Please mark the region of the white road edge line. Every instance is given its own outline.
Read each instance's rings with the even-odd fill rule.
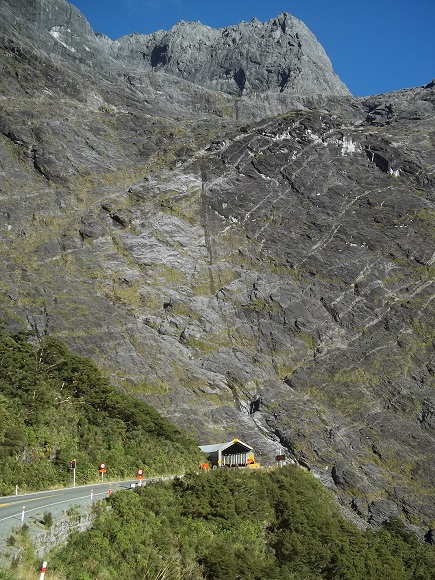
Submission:
[[[27,509],[26,507],[26,513],[31,513],[29,512],[35,511],[64,503],[73,503],[74,501],[87,498],[90,499],[89,495],[79,497],[72,499],[64,500],[56,502],[35,508]],[[21,511],[17,514],[12,515],[0,519],[0,522],[9,519],[17,517],[21,518]],[[95,494],[94,492],[93,497],[100,495],[107,495],[107,492],[100,492]]]

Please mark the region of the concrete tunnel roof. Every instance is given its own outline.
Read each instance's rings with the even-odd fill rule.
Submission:
[[[218,451],[223,451],[232,446],[236,444],[240,445],[245,448],[246,451],[252,451],[253,449],[252,447],[243,442],[238,439],[234,439],[228,442],[208,445],[200,445],[200,450],[205,453],[210,453]]]

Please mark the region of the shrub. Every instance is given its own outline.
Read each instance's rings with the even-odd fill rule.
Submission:
[[[45,527],[50,528],[53,524],[53,517],[51,512],[45,512],[43,516],[43,522]]]
[[[422,543],[396,523],[376,532],[363,532],[344,520],[333,500],[316,480],[295,466],[272,471],[221,470],[189,475],[179,480],[117,493],[109,501],[110,509],[97,514],[93,526],[82,534],[73,536],[66,546],[50,557],[56,570],[72,580],[99,577],[128,577],[134,569],[137,577],[199,580],[205,578],[212,580],[252,579],[315,580],[400,580],[414,579],[429,580],[435,568],[435,548]]]

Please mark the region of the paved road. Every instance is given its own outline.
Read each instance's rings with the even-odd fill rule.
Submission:
[[[42,519],[45,512],[52,512],[53,516],[59,515],[73,505],[77,505],[85,508],[91,505],[92,501],[104,499],[111,493],[121,489],[128,489],[139,484],[135,479],[129,481],[107,482],[48,491],[44,491],[4,497],[0,497],[0,544],[4,543],[7,536],[13,528],[29,522],[31,518]],[[145,485],[166,479],[172,479],[172,476],[144,479],[141,485]]]
[[[91,499],[101,499],[108,496],[109,488],[113,491],[124,488],[128,489],[130,485],[137,482],[133,481],[129,482],[103,483],[62,489],[38,492],[15,496],[0,497],[0,522],[10,519],[14,520],[14,523],[22,521],[23,506],[25,508],[24,513],[24,521],[26,521],[26,516],[40,510],[50,511],[50,508],[55,505],[66,504],[66,509],[68,504],[81,503],[85,500],[91,501]]]

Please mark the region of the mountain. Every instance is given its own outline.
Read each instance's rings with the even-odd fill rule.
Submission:
[[[265,24],[254,18],[250,23],[243,22],[236,26],[214,29],[197,22],[180,22],[168,31],[161,30],[150,35],[132,34],[108,43],[110,53],[114,58],[134,67],[149,71],[161,71],[187,80],[201,86],[239,96],[270,91],[298,94],[349,94],[348,90],[333,71],[330,61],[322,47],[306,25],[286,12]]]
[[[374,525],[399,514],[424,530],[435,523],[433,480],[435,475],[434,316],[435,209],[434,205],[435,83],[387,94],[355,99],[336,76],[322,48],[302,23],[285,13],[265,24],[256,20],[216,31],[197,23],[179,23],[171,30],[113,40],[95,34],[79,11],[63,0],[3,1],[0,7],[0,196],[0,238],[3,260],[0,309],[5,330],[31,329],[42,343],[46,335],[62,338],[76,354],[92,357],[102,371],[117,387],[142,399],[205,444],[238,437],[253,446],[260,463],[272,462],[281,448],[333,490],[343,504]]]

